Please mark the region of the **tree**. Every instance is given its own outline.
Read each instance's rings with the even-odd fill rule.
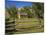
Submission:
[[[31,6],[24,6],[21,10],[21,12],[24,12],[28,14],[28,18],[33,17],[31,16],[32,12],[30,11],[33,11],[29,9],[32,9]]]
[[[41,18],[43,18],[44,14],[44,4],[42,3],[33,3],[32,8],[32,10],[36,13],[34,13],[36,17]]]
[[[13,20],[13,23],[15,23],[15,17],[17,13],[17,10],[16,7],[9,7],[9,8],[6,8],[6,13],[9,13],[7,14],[6,17],[5,17],[6,19],[5,20],[6,22],[11,20]],[[7,15],[10,17],[6,18],[7,17]],[[15,31],[16,31],[16,28]],[[8,15],[8,14],[10,14]],[[9,15],[10,15],[10,16]],[[12,18],[12,19],[11,18]]]
[[[33,3],[32,7],[33,13],[34,11],[35,17],[37,17],[38,18],[40,27],[41,27],[41,18],[43,21],[44,17],[43,19],[44,15],[44,3]]]
[[[17,15],[18,19],[20,19],[20,10],[22,9],[18,8]]]

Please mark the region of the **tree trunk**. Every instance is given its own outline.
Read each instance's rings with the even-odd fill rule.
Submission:
[[[18,19],[20,19],[20,12],[17,13]]]
[[[18,8],[18,12],[17,13],[18,19],[20,19],[20,8]]]

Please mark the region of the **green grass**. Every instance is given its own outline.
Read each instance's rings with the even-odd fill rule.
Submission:
[[[16,33],[24,33],[25,32],[26,33],[26,32],[31,32],[32,33],[32,32],[43,32],[44,31],[44,27],[43,26],[44,26],[44,21],[41,19],[41,23],[39,22],[40,20],[36,18],[30,18],[28,19],[28,18],[19,19],[19,20],[17,19],[17,21],[16,21],[16,28],[18,31]],[[25,21],[22,21],[25,20]],[[21,20],[21,21],[20,21]],[[27,20],[27,21],[26,20]]]
[[[44,20],[42,19],[39,20],[38,18],[23,18],[19,19],[16,19],[15,26],[16,24],[15,28],[17,31],[11,33],[19,34],[26,33],[35,33],[44,32]],[[10,22],[12,20],[11,18]],[[40,23],[40,21],[41,21],[41,22]]]

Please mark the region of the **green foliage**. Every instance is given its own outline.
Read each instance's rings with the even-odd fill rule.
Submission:
[[[7,11],[10,16],[11,17],[15,18],[16,13],[17,15],[17,11],[16,7],[9,7],[11,8],[6,8],[6,13]]]
[[[9,25],[8,24],[10,25],[11,24],[11,27],[13,27],[14,31],[16,31],[14,24],[15,25],[15,16],[17,14],[17,10],[16,7],[10,7],[10,8],[6,8],[6,13],[8,13],[5,18],[5,24]],[[7,15],[9,16],[9,18],[6,18],[7,17]],[[12,26],[12,22],[14,25]],[[8,27],[9,29],[11,28]],[[8,15],[8,14],[10,14]],[[11,23],[9,24],[9,23]],[[10,16],[9,16],[10,15]],[[8,30],[7,30],[8,31]],[[10,30],[9,31],[10,31]],[[12,30],[11,31],[12,31]]]
[[[33,3],[31,8],[31,6],[25,6],[21,8],[20,12],[24,12],[28,14],[26,15],[30,18],[34,16],[35,17],[42,18],[43,18],[44,14],[44,3]],[[11,15],[9,16],[14,18],[18,16],[16,16],[17,14],[17,10],[18,12],[17,8],[12,6],[13,7],[7,8],[6,7],[6,12],[7,12]],[[30,10],[31,9],[33,10]],[[36,15],[34,15],[34,14],[35,14]]]
[[[32,12],[30,11],[33,11],[29,9],[33,9],[29,6],[24,6],[21,10],[21,12],[24,12],[28,14],[28,17],[32,17],[31,14],[32,16]]]
[[[44,14],[44,4],[42,3],[33,3],[32,10],[36,12],[33,14],[37,14],[34,16],[37,16],[39,18],[43,18]]]

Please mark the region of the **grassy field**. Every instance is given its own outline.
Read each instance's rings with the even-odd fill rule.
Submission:
[[[17,31],[9,32],[5,34],[8,35],[12,35],[8,33],[19,34],[32,33],[39,33],[44,32],[44,20],[42,19],[39,20],[38,18],[23,18],[21,19],[16,19],[15,24],[16,25],[15,28]]]
[[[30,19],[26,18],[22,18],[24,19],[16,19],[16,27],[15,27],[17,31],[14,33],[35,33],[40,32],[44,32],[44,21],[42,19],[40,20],[36,18],[28,18]]]

